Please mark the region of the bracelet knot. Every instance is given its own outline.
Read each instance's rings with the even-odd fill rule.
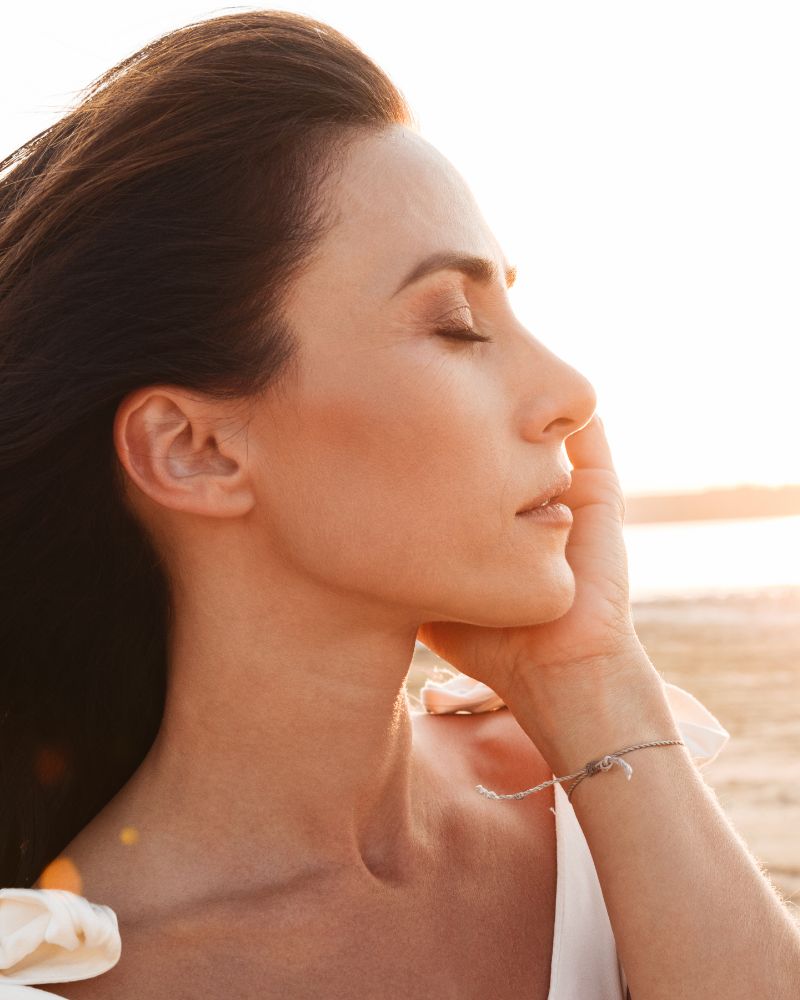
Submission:
[[[592,776],[598,773],[608,771],[616,764],[625,772],[627,780],[631,779],[633,768],[628,762],[622,759],[622,755],[641,749],[649,747],[658,747],[672,745],[685,745],[682,740],[653,740],[636,744],[587,762],[581,770],[572,774],[554,778],[530,789],[513,793],[501,794],[486,788],[482,785],[477,785],[476,790],[481,794],[492,799],[519,799],[539,791],[556,783],[576,779],[567,791],[567,797],[570,801],[576,787],[586,776]]]

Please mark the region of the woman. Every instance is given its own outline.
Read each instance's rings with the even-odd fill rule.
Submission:
[[[630,754],[633,782],[616,771],[582,782],[572,804],[592,854],[624,976],[614,985],[587,977],[579,999],[612,996],[794,997],[800,971],[800,934],[700,776],[661,680],[631,625],[622,530],[624,505],[589,381],[536,340],[514,315],[505,290],[515,276],[458,173],[418,132],[401,93],[353,43],[325,23],[283,11],[223,16],[170,33],[100,77],[74,110],[7,159],[0,193],[3,513],[3,799],[2,996],[127,997],[578,997],[550,975],[555,964],[557,777],[639,741],[668,741]],[[511,709],[446,715],[410,712],[404,684],[417,637]],[[474,789],[482,780],[503,792],[544,784],[539,793],[501,804]],[[558,493],[562,506],[520,513]],[[565,956],[580,971],[583,952]]]

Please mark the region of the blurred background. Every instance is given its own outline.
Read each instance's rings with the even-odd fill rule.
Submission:
[[[675,0],[669,4],[591,0],[472,3],[407,1],[400,5],[327,0],[275,5],[325,20],[349,36],[390,74],[413,106],[422,134],[450,159],[468,183],[519,278],[509,295],[519,318],[537,338],[586,375],[593,384],[627,502],[626,524],[632,609],[640,637],[664,678],[694,693],[731,733],[731,743],[703,772],[730,818],[782,894],[800,911],[800,477],[798,362],[800,358],[800,129],[800,8],[795,2]],[[5,7],[0,36],[0,155],[5,155],[60,117],[89,81],[167,29],[259,5],[217,7],[173,0],[145,0],[115,7],[76,0]],[[447,676],[447,666],[418,642],[407,684],[414,703],[424,676]]]

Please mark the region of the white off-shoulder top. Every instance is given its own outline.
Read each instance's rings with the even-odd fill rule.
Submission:
[[[35,984],[72,982],[102,975],[119,961],[122,945],[114,909],[65,890],[49,889],[4,888],[0,890],[0,1000],[40,1000],[61,997]],[[559,782],[554,785],[555,805],[557,877],[555,925],[548,1000],[626,1000],[627,985],[591,854],[572,806]],[[710,763],[727,743],[729,734],[712,714],[690,693],[672,684],[665,684],[666,695],[686,748],[699,767]],[[489,687],[461,673],[442,683],[427,680],[419,693],[425,710],[432,713],[483,712],[502,707],[505,703]]]

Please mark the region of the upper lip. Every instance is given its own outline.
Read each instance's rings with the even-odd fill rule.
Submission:
[[[535,498],[530,501],[516,513],[520,513],[534,508],[550,500],[557,498],[567,491],[571,487],[572,480],[570,474],[559,473],[548,488],[541,493]]]

